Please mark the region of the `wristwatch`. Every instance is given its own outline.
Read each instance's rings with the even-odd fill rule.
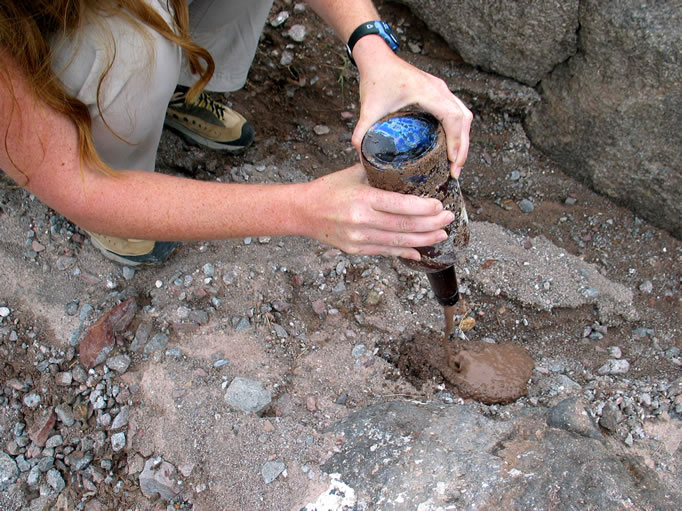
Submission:
[[[397,39],[388,24],[383,21],[376,20],[363,23],[354,30],[350,37],[346,46],[347,52],[350,60],[355,66],[355,62],[352,55],[352,50],[359,39],[367,35],[376,34],[380,36],[393,51],[397,53],[399,49],[399,44]]]

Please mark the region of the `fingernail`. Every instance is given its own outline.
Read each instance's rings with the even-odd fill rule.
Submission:
[[[460,176],[462,171],[462,167],[456,167],[455,170],[455,174],[454,176],[457,180]]]
[[[448,224],[454,221],[455,217],[454,213],[448,211],[446,217],[446,219]]]
[[[443,241],[447,239],[448,237],[447,233],[445,231],[441,231],[439,234],[438,239],[439,241]]]

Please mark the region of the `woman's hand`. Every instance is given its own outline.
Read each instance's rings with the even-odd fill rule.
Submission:
[[[359,152],[363,136],[373,123],[383,116],[410,105],[415,105],[433,114],[442,123],[447,139],[447,151],[452,176],[458,178],[467,156],[469,145],[469,133],[473,115],[460,99],[453,95],[443,80],[422,71],[396,56],[378,36],[367,36],[360,39],[352,52],[360,73],[360,93],[361,107],[360,118],[353,134],[352,143]]]
[[[447,236],[443,228],[455,219],[451,212],[443,210],[441,201],[381,190],[368,185],[365,171],[361,164],[328,175],[311,182],[302,202],[308,225],[303,234],[352,254],[387,255],[419,260],[420,255],[413,247],[427,246],[444,240]]]

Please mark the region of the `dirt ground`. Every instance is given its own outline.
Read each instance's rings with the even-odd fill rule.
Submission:
[[[60,505],[67,509],[166,509],[167,502],[143,497],[137,479],[145,460],[156,455],[182,469],[182,491],[172,509],[300,509],[328,486],[318,467],[335,451],[334,439],[323,431],[353,410],[391,399],[429,400],[443,390],[456,393],[414,347],[413,339],[437,339],[442,329],[442,311],[429,294],[425,277],[388,258],[348,256],[310,240],[266,238],[191,243],[182,247],[167,265],[125,275],[121,267],[102,258],[79,229],[3,179],[0,194],[0,304],[13,311],[0,325],[0,385],[14,379],[31,382],[44,401],[36,410],[9,406],[0,413],[0,446],[8,443],[19,413],[30,423],[44,406],[80,402],[79,388],[55,385],[55,374],[75,368],[74,332],[86,328],[124,296],[136,294],[139,310],[115,349],[132,357],[131,369],[113,378],[132,405],[125,449],[114,453],[108,443],[93,450],[102,478],[62,470],[66,485]],[[557,165],[533,148],[523,130],[522,118],[493,106],[474,110],[470,154],[460,181],[471,221],[490,222],[531,239],[542,235],[566,252],[597,266],[604,276],[634,291],[635,319],[617,319],[601,325],[592,306],[538,311],[502,294],[481,294],[461,275],[469,309],[461,319],[472,318],[476,326],[460,333],[468,339],[510,341],[524,346],[539,366],[561,365],[573,381],[591,390],[594,408],[633,389],[673,382],[682,376],[679,360],[682,243],[563,174]],[[255,125],[257,141],[241,155],[224,155],[189,145],[172,132],[164,133],[158,160],[159,170],[199,179],[246,182],[288,182],[313,179],[358,161],[349,139],[359,111],[357,77],[344,54],[344,48],[314,14],[287,1],[277,0],[271,16],[287,9],[291,17],[281,26],[267,25],[246,87],[226,99]],[[401,35],[405,59],[427,59],[432,66],[466,65],[403,6],[380,1],[380,13]],[[638,420],[647,434],[632,445],[671,481],[679,476],[680,417],[656,414],[649,408]],[[264,417],[242,414],[225,407],[225,386],[237,375],[260,381],[273,393],[273,405]],[[168,351],[145,353],[128,349],[142,323],[169,336]],[[589,387],[614,345],[631,364],[628,373]],[[102,432],[91,409],[81,428],[59,426],[66,443]],[[286,471],[270,484],[263,484],[262,465],[285,459]],[[551,403],[553,395],[538,391],[508,406],[520,407]],[[306,25],[304,42],[293,42],[286,33],[295,24]],[[25,502],[51,498],[35,488],[24,488]],[[631,431],[624,424],[611,434],[621,445]],[[207,319],[188,320],[186,311],[208,311]],[[504,406],[480,407],[486,414],[504,413]],[[533,203],[532,213],[523,212],[518,205],[526,198]],[[294,53],[290,65],[280,63],[286,51]],[[546,283],[546,276],[537,274],[538,290]],[[654,334],[632,335],[636,329],[649,329]],[[64,312],[76,300],[78,314]],[[50,365],[44,373],[39,366],[46,359]],[[95,310],[83,313],[84,303]]]

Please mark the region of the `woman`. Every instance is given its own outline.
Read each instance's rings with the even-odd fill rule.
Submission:
[[[272,0],[194,0],[189,6],[182,0],[24,0],[20,2],[0,0],[0,135],[4,140],[0,150],[0,168],[28,191],[91,234],[91,240],[106,256],[128,265],[162,262],[177,244],[152,240],[188,241],[264,235],[303,235],[352,253],[393,255],[419,260],[419,254],[413,247],[430,245],[445,238],[443,227],[453,219],[438,201],[377,190],[367,185],[363,168],[358,164],[307,183],[281,185],[231,184],[195,181],[151,172],[164,122],[170,123],[204,145],[232,150],[246,147],[253,138],[249,123],[240,115],[200,94],[202,89],[224,92],[242,87]],[[439,117],[446,131],[452,175],[458,176],[467,155],[471,114],[442,81],[417,69],[397,57],[380,35],[370,34],[358,39],[351,52],[360,74],[361,113],[352,141],[357,150],[364,133],[378,117],[413,103]],[[379,16],[369,0],[311,0],[307,3],[346,41],[358,26]],[[209,51],[191,41],[190,33]]]

